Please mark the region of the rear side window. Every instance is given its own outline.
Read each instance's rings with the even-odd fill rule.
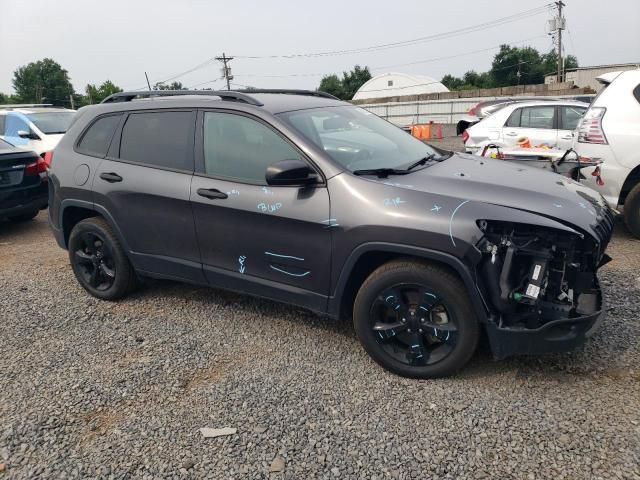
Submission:
[[[204,149],[205,171],[208,175],[232,178],[247,182],[265,184],[265,175],[268,166],[281,160],[301,159],[301,155],[281,137],[271,129],[256,121],[240,115],[214,112],[206,112],[204,116]]]
[[[584,114],[587,108],[580,107],[568,106],[560,107],[560,129],[567,130],[575,130],[577,127],[579,121]]]
[[[108,150],[112,138],[116,128],[121,118],[121,115],[113,115],[102,117],[95,121],[83,135],[77,147],[77,152],[85,154],[100,157],[104,157]]]
[[[520,128],[554,129],[553,121],[555,110],[555,106],[538,106],[534,107],[525,107],[522,109],[522,113],[520,121]]]
[[[4,115],[0,115],[0,135],[4,135],[5,129],[5,120],[6,116]]]
[[[514,110],[508,119],[505,125],[506,127],[510,127],[515,128],[520,127],[520,122],[521,118],[522,110],[523,109],[519,108],[515,110]]]
[[[193,171],[193,162],[192,158],[193,142],[194,114],[190,112],[150,112],[146,113],[133,113],[129,115],[122,129],[120,148],[120,159],[171,169]]]

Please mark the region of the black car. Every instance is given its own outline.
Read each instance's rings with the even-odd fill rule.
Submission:
[[[46,208],[48,200],[48,183],[46,163],[44,159],[35,152],[22,150],[5,141],[0,139],[0,219],[7,218],[12,221],[18,222],[32,220],[40,210]]]
[[[490,159],[438,150],[425,144],[369,112],[316,91],[188,92],[118,93],[99,105],[79,109],[76,120],[56,149],[50,173],[50,221],[60,246],[68,249],[72,268],[80,284],[92,295],[109,301],[121,298],[136,287],[138,277],[165,278],[228,289],[302,306],[334,317],[353,318],[356,333],[367,352],[384,367],[400,375],[425,378],[451,374],[470,360],[484,330],[495,356],[561,351],[577,346],[596,329],[603,307],[596,271],[609,258],[604,254],[613,229],[613,216],[600,195],[567,178]]]

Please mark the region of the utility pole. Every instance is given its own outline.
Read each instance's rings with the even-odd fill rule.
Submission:
[[[146,71],[143,73],[145,73],[145,77],[148,85],[148,90],[151,91],[151,88],[148,76]]]
[[[557,61],[558,59],[557,68],[557,82],[559,83],[563,81],[563,68],[562,45],[562,31],[565,27],[565,20],[562,14],[562,9],[565,5],[561,0],[555,2],[558,10],[557,18],[556,16],[555,21],[555,28],[557,39]]]
[[[227,57],[223,51],[222,57],[215,57],[216,60],[223,62],[223,66],[222,71],[223,76],[226,80],[227,90],[230,90],[230,81],[234,78],[231,72],[231,68],[226,64],[234,59],[231,57]]]

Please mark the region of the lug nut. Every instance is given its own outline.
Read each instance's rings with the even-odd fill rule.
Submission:
[[[403,317],[401,321],[403,322],[401,323],[406,323],[406,319],[404,318]]]
[[[420,321],[421,323],[425,323],[425,319],[423,318],[421,318]]]
[[[410,328],[406,330],[408,331],[406,332],[411,333],[411,329]]]
[[[421,329],[418,330],[419,333],[423,333],[423,330]]]

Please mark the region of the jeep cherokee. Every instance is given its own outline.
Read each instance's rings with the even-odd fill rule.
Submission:
[[[450,375],[469,361],[484,330],[495,357],[569,350],[594,332],[604,306],[595,271],[609,259],[604,253],[612,232],[614,217],[600,195],[567,178],[490,159],[443,151],[425,144],[369,112],[320,92],[263,90],[247,92],[126,92],[113,95],[101,104],[80,109],[70,129],[54,152],[50,174],[50,222],[59,245],[67,250],[76,279],[90,294],[105,300],[120,299],[134,288],[138,277],[165,278],[238,291],[303,307],[335,317],[352,317],[357,337],[371,357],[385,368],[402,376],[422,378]]]

